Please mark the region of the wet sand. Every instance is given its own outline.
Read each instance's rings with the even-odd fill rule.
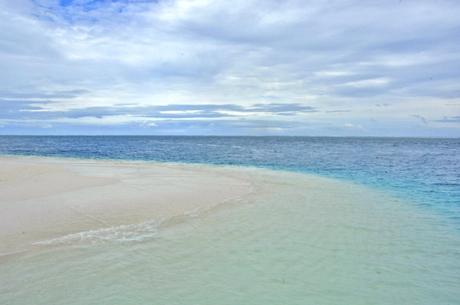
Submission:
[[[144,222],[152,219],[161,220],[205,210],[229,201],[236,201],[254,192],[254,183],[246,176],[244,171],[212,168],[204,166],[146,163],[26,157],[0,157],[0,255],[25,250],[37,242],[77,232]]]

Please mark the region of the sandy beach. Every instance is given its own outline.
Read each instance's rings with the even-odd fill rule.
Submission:
[[[160,221],[195,213],[209,209],[225,202],[235,201],[254,192],[254,185],[242,171],[213,169],[209,167],[145,163],[42,158],[30,157],[0,157],[0,254],[7,254],[28,249],[34,243],[77,232],[138,223],[154,220]]]

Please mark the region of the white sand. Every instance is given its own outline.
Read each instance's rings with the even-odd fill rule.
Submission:
[[[35,242],[45,240],[72,233],[127,224],[139,223],[155,219],[168,219],[172,217],[209,209],[223,203],[240,199],[254,192],[254,181],[247,177],[244,171],[214,168],[205,166],[191,166],[168,164],[104,161],[96,161],[26,157],[0,157],[0,255],[26,250]]]

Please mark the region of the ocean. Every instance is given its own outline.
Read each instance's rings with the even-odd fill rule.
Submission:
[[[416,204],[427,206],[460,225],[460,139],[400,138],[344,138],[322,137],[276,137],[150,136],[0,136],[0,154],[82,158],[192,163],[262,167],[271,169],[310,173],[348,180],[386,190],[399,196],[411,199]]]
[[[0,303],[11,305],[38,304],[89,304],[228,305],[383,304],[460,304],[460,139],[281,137],[75,136],[50,137],[3,136],[0,140],[0,155],[14,155],[188,163],[212,165],[255,167],[278,171],[280,192],[210,213],[195,216],[174,226],[157,227],[144,238],[131,240],[100,237],[105,231],[80,234],[77,239],[65,237],[57,242],[64,245],[0,263]]]

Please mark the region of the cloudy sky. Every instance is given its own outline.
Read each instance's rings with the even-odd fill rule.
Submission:
[[[460,1],[454,0],[368,0],[302,0],[296,1],[246,0],[218,1],[196,0],[0,0],[0,134],[131,134],[230,135],[427,136],[459,137],[460,131]]]

